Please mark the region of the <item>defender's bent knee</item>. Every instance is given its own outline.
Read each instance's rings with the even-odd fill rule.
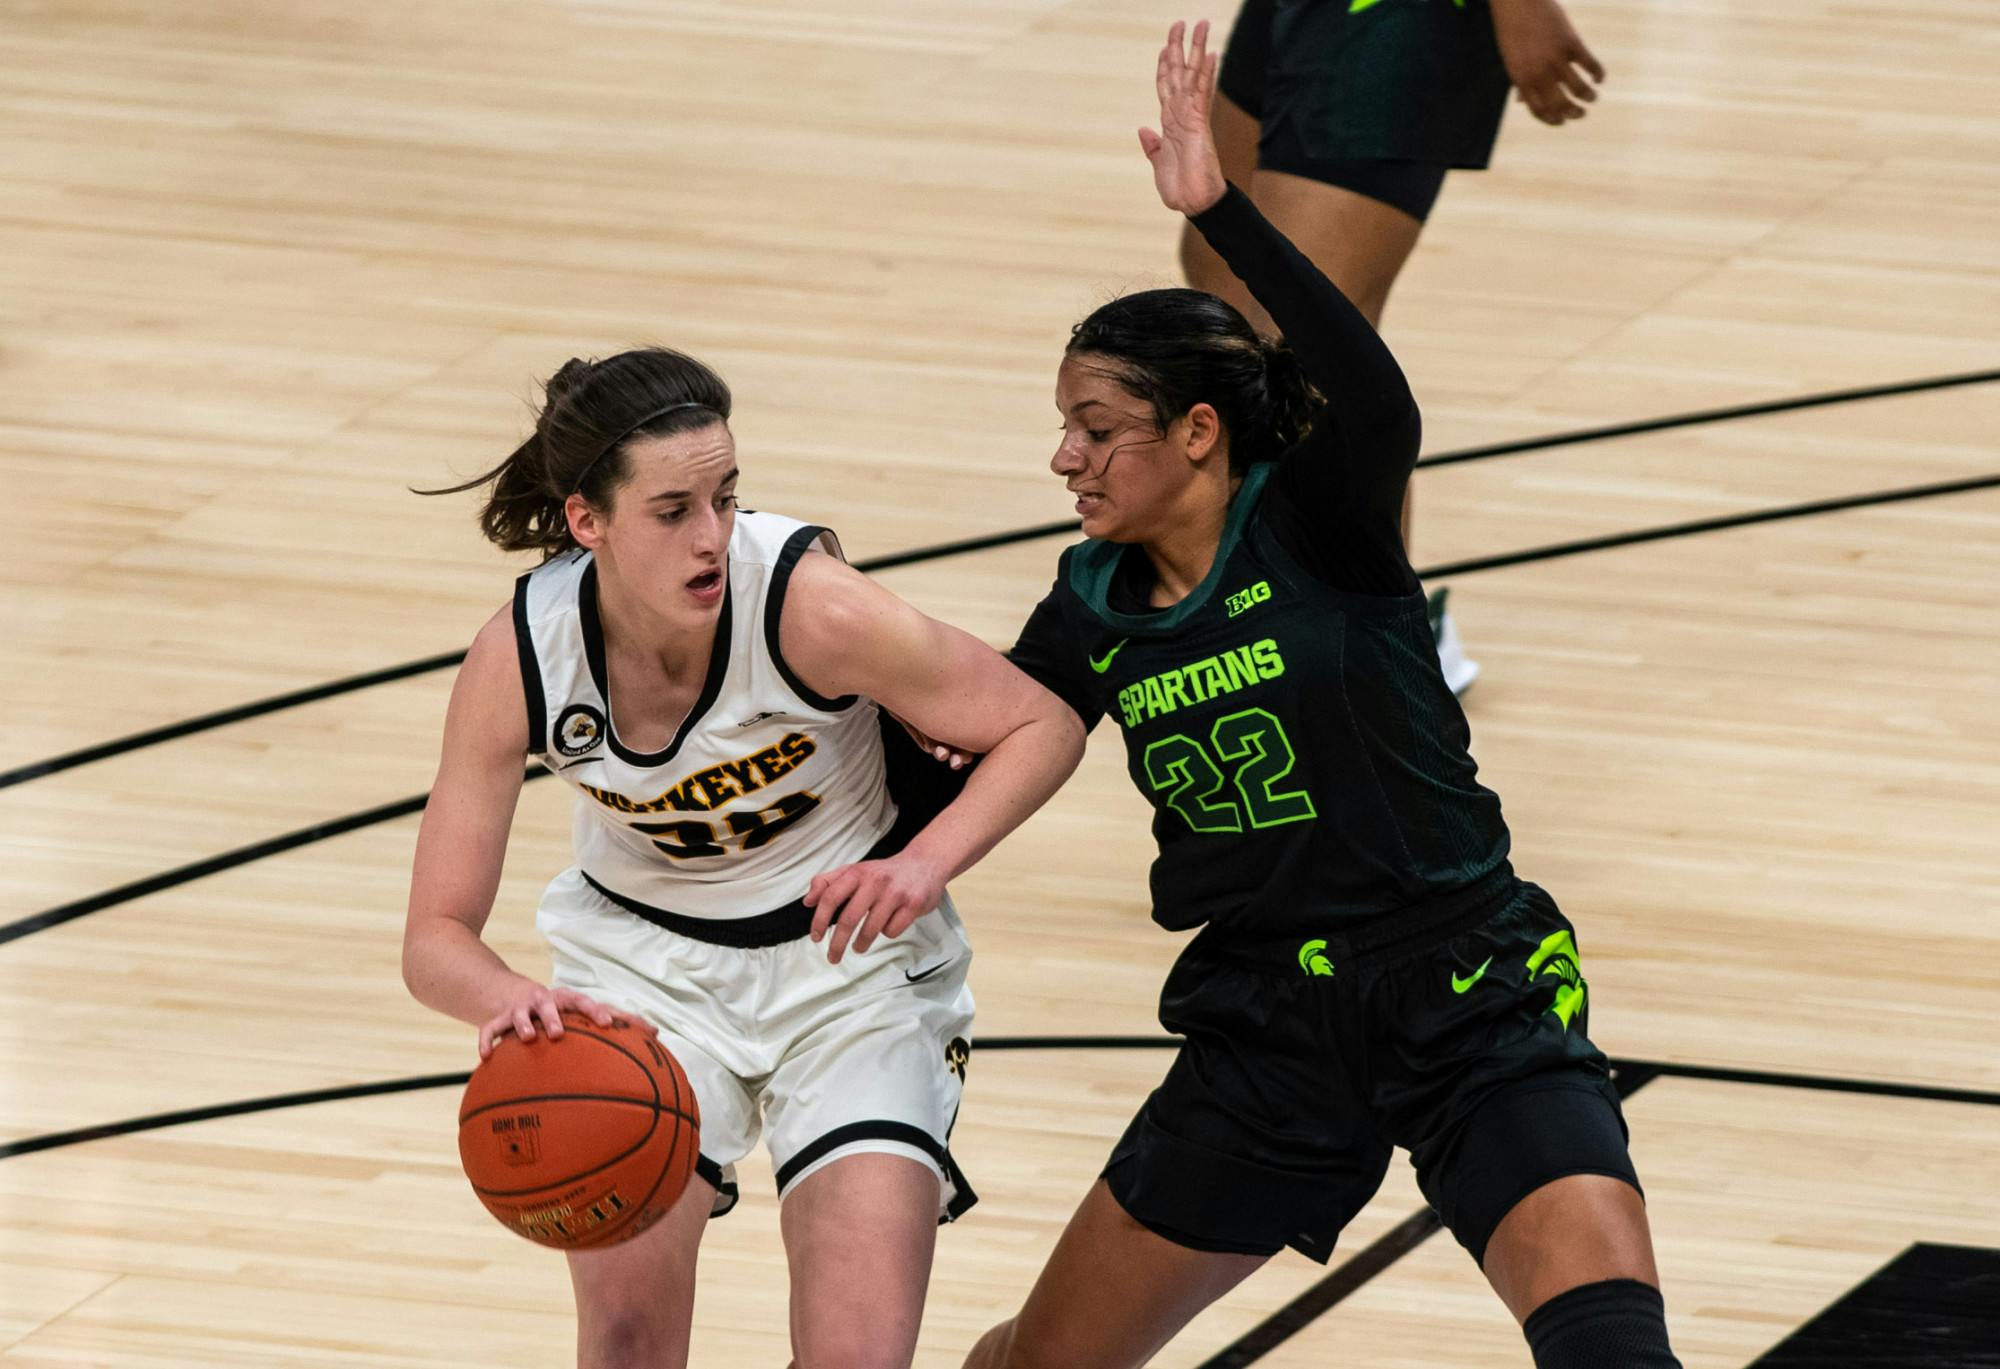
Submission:
[[[1528,1316],[1522,1328],[1538,1369],[1680,1369],[1680,1363],[1670,1349],[1661,1294],[1653,1286],[1631,1279],[1614,1279],[1577,1286],[1548,1300]]]

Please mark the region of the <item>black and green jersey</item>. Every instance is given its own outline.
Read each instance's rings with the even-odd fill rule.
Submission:
[[[1054,587],[1025,626],[1011,659],[1067,701],[1089,727],[1107,715],[1123,730],[1132,780],[1155,807],[1154,919],[1172,929],[1210,923],[1262,933],[1376,918],[1447,896],[1502,866],[1510,844],[1497,797],[1476,781],[1465,716],[1441,676],[1423,595],[1395,527],[1417,443],[1416,409],[1398,367],[1362,316],[1234,189],[1195,223],[1270,311],[1329,404],[1309,436],[1277,462],[1253,466],[1233,498],[1219,547],[1204,582],[1171,608],[1147,607],[1154,573],[1141,547],[1087,541],[1064,552]]]

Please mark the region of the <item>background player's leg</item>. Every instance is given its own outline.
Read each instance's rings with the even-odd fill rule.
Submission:
[[[795,1368],[904,1369],[913,1358],[932,1262],[939,1214],[940,1182],[930,1166],[900,1154],[865,1152],[838,1159],[798,1181],[784,1196],[780,1220],[791,1276],[791,1332]]]
[[[966,1369],[1117,1369],[1144,1364],[1194,1316],[1262,1265],[1269,1256],[1196,1251],[1179,1245],[1145,1228],[1124,1211],[1101,1178],[1091,1189],[1072,1218],[1019,1314],[985,1334],[966,1361]]]
[[[650,1230],[626,1243],[567,1255],[578,1312],[578,1369],[612,1369],[635,1365],[680,1369],[688,1357],[698,1249],[717,1191],[703,1179],[693,1177],[679,1200]]]

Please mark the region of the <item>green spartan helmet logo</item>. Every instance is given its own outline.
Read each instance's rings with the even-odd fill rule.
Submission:
[[[1542,940],[1536,952],[1527,960],[1527,970],[1534,980],[1555,975],[1559,982],[1554,1001],[1549,1010],[1558,1017],[1566,1031],[1575,1015],[1584,1007],[1587,995],[1587,982],[1582,978],[1578,962],[1578,952],[1570,931],[1564,930],[1552,934]]]
[[[1328,943],[1323,939],[1313,939],[1304,943],[1298,953],[1298,961],[1301,969],[1313,976],[1335,976],[1335,965],[1324,953]]]

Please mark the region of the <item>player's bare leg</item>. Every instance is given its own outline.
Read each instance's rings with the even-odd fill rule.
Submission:
[[[936,1173],[925,1164],[902,1155],[868,1152],[842,1157],[800,1181],[788,1191],[781,1208],[781,1225],[791,1276],[791,1333],[795,1369],[907,1369],[913,1358],[929,1280],[938,1223],[940,1187]]]
[[[599,1250],[573,1252],[568,1255],[578,1317],[578,1369],[625,1369],[638,1364],[653,1369],[682,1369],[688,1358],[698,1249],[717,1191],[699,1176],[690,1178],[684,1194],[653,1227],[629,1241]]]
[[[1485,1247],[1483,1268],[1488,1280],[1522,1326],[1538,1365],[1563,1366],[1616,1363],[1634,1369],[1678,1369],[1658,1296],[1659,1280],[1643,1199],[1631,1185],[1607,1175],[1570,1175],[1541,1186],[1508,1212]]]
[[[1192,1318],[1266,1262],[1267,1256],[1196,1251],[1176,1244],[1147,1229],[1125,1212],[1101,1179],[1090,1190],[1063,1234],[1019,1314],[985,1334],[966,1361],[966,1369],[1123,1369],[1144,1364]]]
[[[1643,1199],[1629,1184],[1606,1175],[1569,1175],[1538,1188],[1511,1209],[1495,1230],[1486,1248],[1483,1269],[1490,1283],[1518,1322],[1554,1296],[1584,1284],[1608,1279],[1633,1279],[1657,1288],[1659,1281]]]

